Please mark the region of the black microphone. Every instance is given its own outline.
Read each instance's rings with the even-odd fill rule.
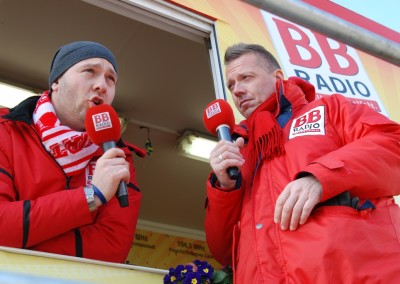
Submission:
[[[120,140],[121,131],[121,127],[118,115],[114,109],[109,105],[103,104],[101,105],[97,105],[89,108],[86,114],[85,123],[86,131],[91,141],[95,144],[101,146],[104,152],[112,148],[116,148],[116,141]],[[119,201],[120,207],[125,207],[129,205],[127,188],[125,181],[121,181],[118,187],[116,195]]]
[[[235,123],[233,111],[231,107],[228,102],[222,99],[217,99],[208,104],[205,109],[203,113],[203,121],[205,126],[208,131],[214,135],[217,135],[219,140],[223,140],[232,141],[231,135],[233,131]],[[236,180],[238,177],[238,167],[230,167],[226,170],[231,180]]]

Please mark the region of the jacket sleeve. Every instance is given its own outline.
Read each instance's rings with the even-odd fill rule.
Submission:
[[[231,191],[223,191],[216,188],[215,185],[216,177],[212,172],[207,181],[206,187],[207,195],[206,207],[205,228],[207,244],[214,258],[222,265],[228,265],[232,264],[232,256],[233,234],[235,225],[237,225],[240,217],[243,190],[239,187]]]
[[[328,123],[333,123],[342,143],[341,147],[334,151],[320,157],[305,167],[304,172],[312,173],[321,183],[323,187],[323,195],[322,202],[348,189],[352,195],[364,199],[370,199],[391,196],[400,194],[400,140],[400,126],[386,117],[367,106],[354,104],[340,95],[333,95],[328,105]]]
[[[0,232],[0,245],[21,248],[25,248],[53,253],[84,257],[106,261],[119,262],[125,261],[131,247],[139,212],[141,196],[137,186],[132,157],[127,154],[131,172],[130,182],[128,186],[129,200],[129,207],[120,208],[118,201],[115,197],[94,212],[90,213],[82,186],[66,190],[65,180],[61,178],[59,174],[51,174],[54,169],[48,169],[47,181],[37,180],[36,171],[30,170],[29,165],[36,169],[38,159],[43,162],[43,152],[35,151],[15,151],[5,143],[0,143]],[[22,183],[27,187],[38,189],[27,198],[24,192],[16,189],[15,183],[21,184],[21,180],[28,180]],[[22,174],[15,176],[13,165],[17,160],[25,161]],[[2,129],[1,135],[12,135]],[[45,167],[56,165],[50,161]],[[31,155],[28,162],[26,155]]]
[[[126,260],[133,242],[138,218],[141,200],[141,193],[137,185],[135,175],[136,171],[131,160],[131,177],[130,182],[127,186],[128,190],[129,206],[121,208],[118,199],[114,197],[96,211],[92,213],[89,212],[87,203],[84,205],[92,221],[76,230],[71,230],[39,244],[32,248],[37,250],[69,255],[75,255],[98,260],[123,263]],[[86,200],[83,190],[79,189],[83,196],[78,196],[77,198]]]

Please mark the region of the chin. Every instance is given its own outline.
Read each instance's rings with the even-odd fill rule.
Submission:
[[[245,110],[241,111],[241,114],[246,118],[247,118],[253,113],[254,109],[252,108],[248,108]]]

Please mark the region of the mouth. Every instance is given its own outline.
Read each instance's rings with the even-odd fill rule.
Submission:
[[[239,107],[241,110],[244,106],[245,108],[246,103],[250,102],[252,100],[248,99],[243,99],[243,100],[239,102]]]
[[[90,104],[91,103],[96,106],[99,105],[103,104],[104,102],[102,98],[97,96],[93,96],[95,97],[90,98],[89,102],[90,100]]]

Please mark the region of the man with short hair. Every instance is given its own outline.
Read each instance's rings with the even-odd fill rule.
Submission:
[[[286,81],[276,59],[260,45],[241,43],[227,48],[225,56],[227,86],[231,93],[234,104],[246,119],[234,128],[234,142],[221,140],[210,154],[210,164],[213,171],[207,180],[207,201],[205,226],[207,243],[214,257],[223,265],[233,265],[235,283],[400,283],[400,209],[392,197],[400,194],[400,126],[367,106],[354,104],[343,96],[336,94],[315,100],[315,88],[309,83],[294,76]],[[239,167],[240,174],[237,180],[231,180],[226,172],[229,167]]]

